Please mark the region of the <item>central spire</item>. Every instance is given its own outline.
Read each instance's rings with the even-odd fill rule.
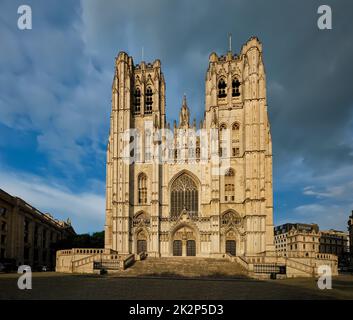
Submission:
[[[186,95],[184,94],[183,96],[182,105],[179,117],[179,127],[182,128],[189,128],[189,120],[190,114],[188,106],[187,107]]]
[[[228,34],[229,40],[229,52],[232,52],[232,34],[230,33]]]

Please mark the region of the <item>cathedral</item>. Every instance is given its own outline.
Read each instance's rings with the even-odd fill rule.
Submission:
[[[274,250],[272,167],[272,148],[266,96],[266,80],[261,43],[254,37],[242,46],[239,54],[235,54],[230,50],[224,55],[210,54],[205,79],[205,105],[204,116],[199,125],[190,119],[190,110],[185,96],[181,98],[181,107],[178,121],[170,125],[166,120],[166,86],[160,60],[150,63],[134,64],[132,57],[121,51],[115,61],[115,72],[112,87],[112,107],[107,155],[105,249],[125,254],[137,254],[145,251],[151,257],[191,256],[220,258],[227,254],[233,256],[263,256]]]

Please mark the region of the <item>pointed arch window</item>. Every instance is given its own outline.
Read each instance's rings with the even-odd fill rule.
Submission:
[[[139,212],[141,213],[137,213],[133,218],[133,226],[135,227],[141,224],[143,224],[147,226],[150,226],[150,219],[149,215],[144,212]]]
[[[145,174],[143,173],[141,173],[138,177],[138,203],[141,204],[146,204],[147,202],[147,178]]]
[[[232,125],[232,156],[235,157],[236,157],[240,155],[239,140],[240,136],[239,131],[240,133],[240,126],[237,122]]]
[[[150,130],[146,130],[145,135],[145,162],[149,162],[151,159],[152,153],[151,155],[152,139],[151,132]]]
[[[226,124],[221,124],[220,128],[219,137],[219,142],[220,144],[219,148],[219,153],[220,157],[227,157],[227,148],[229,140],[229,132],[228,133]]]
[[[147,87],[146,92],[146,105],[145,114],[150,114],[152,113],[153,97],[153,92],[151,87]]]
[[[140,114],[141,108],[141,92],[139,88],[136,88],[134,94],[134,114]]]
[[[186,174],[183,174],[177,178],[173,183],[171,187],[171,216],[174,217],[178,216],[182,211],[184,208],[193,216],[197,216],[198,212],[198,189],[196,184],[191,177]]]
[[[235,200],[235,196],[234,191],[235,193],[234,180],[235,174],[233,169],[232,168],[228,168],[225,173],[225,176],[224,181],[225,187],[224,191],[225,201],[229,201],[231,202]]]
[[[238,79],[236,78],[235,77],[232,81],[232,97],[236,97],[240,96],[240,83]]]
[[[241,223],[241,218],[238,213],[236,213],[232,211],[228,211],[223,214],[221,220],[223,228],[224,227],[231,223],[236,224],[236,225]]]
[[[226,92],[227,86],[227,85],[224,79],[222,78],[221,78],[218,83],[218,98],[225,98],[227,95],[227,90]]]

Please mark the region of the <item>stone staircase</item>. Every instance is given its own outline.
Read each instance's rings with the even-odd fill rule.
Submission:
[[[155,258],[147,257],[147,259],[140,261],[136,261],[132,266],[125,270],[118,272],[120,276],[147,276],[170,277],[187,277],[230,278],[243,278],[247,277],[247,272],[241,265],[236,262],[232,262],[225,259],[200,258],[198,257],[171,257]]]

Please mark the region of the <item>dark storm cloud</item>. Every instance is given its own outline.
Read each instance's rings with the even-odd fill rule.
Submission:
[[[273,141],[274,165],[274,186],[278,199],[275,217],[281,214],[281,208],[294,217],[309,212],[308,217],[334,216],[337,210],[342,218],[353,204],[344,199],[352,193],[353,167],[353,102],[351,97],[353,68],[353,2],[349,0],[324,1],[265,0],[216,1],[206,0],[143,0],[119,1],[115,0],[51,1],[27,0],[33,11],[33,30],[23,33],[16,28],[17,8],[23,2],[6,0],[1,2],[0,27],[0,123],[12,129],[34,132],[37,145],[36,153],[47,155],[51,174],[56,175],[55,167],[65,168],[65,176],[78,171],[104,172],[104,151],[109,123],[110,91],[114,70],[114,57],[122,50],[133,56],[135,63],[140,63],[142,46],[146,61],[161,60],[166,82],[168,121],[177,119],[183,93],[186,93],[192,115],[201,121],[204,111],[204,82],[210,53],[224,54],[228,48],[227,33],[233,33],[233,51],[239,53],[241,46],[252,36],[257,36],[263,44],[267,81],[268,105]],[[333,30],[319,30],[317,26],[317,8],[323,4],[331,5],[333,15]],[[86,182],[80,178],[75,187],[86,188]],[[0,146],[6,148],[7,139],[2,139]],[[92,177],[102,181],[102,174]],[[69,178],[67,185],[73,186]],[[345,223],[343,217],[338,223]]]
[[[335,227],[344,228],[346,214],[353,204],[330,190],[342,189],[341,194],[351,194],[352,190],[350,182],[353,178],[352,100],[351,96],[353,67],[351,60],[353,56],[353,3],[349,1],[285,1],[281,0],[265,1],[132,1],[128,3],[109,1],[102,7],[94,0],[82,2],[84,24],[87,29],[87,46],[93,51],[104,47],[97,55],[99,62],[108,68],[112,66],[112,56],[121,50],[127,51],[136,62],[140,62],[142,45],[145,52],[145,60],[161,59],[167,87],[167,120],[177,119],[183,92],[187,94],[189,106],[193,115],[199,120],[204,116],[204,82],[209,54],[213,51],[224,55],[228,46],[227,33],[233,33],[233,51],[238,53],[242,45],[253,35],[257,36],[263,44],[267,81],[269,113],[273,140],[274,164],[274,188],[277,195],[275,205],[275,220],[281,222],[290,220],[315,221],[326,227],[332,226],[333,217],[337,215]],[[330,5],[333,13],[333,30],[318,30],[318,7],[323,4]],[[326,193],[333,196],[323,198]],[[339,175],[344,170],[345,176]]]
[[[183,91],[188,94],[188,100],[193,113],[198,119],[202,119],[204,107],[204,78],[208,61],[208,56],[213,50],[222,55],[227,49],[227,32],[233,33],[233,50],[239,52],[241,45],[252,35],[258,36],[263,43],[268,84],[268,102],[274,142],[274,150],[281,163],[299,155],[310,165],[326,171],[330,166],[352,162],[352,145],[344,144],[346,128],[352,116],[352,99],[351,95],[353,67],[353,29],[352,25],[353,5],[352,1],[325,1],[331,6],[333,14],[333,30],[319,30],[317,26],[317,10],[323,1],[257,1],[130,1],[124,4],[120,2],[110,1],[103,7],[95,1],[83,2],[83,8],[92,14],[94,19],[86,22],[98,30],[91,38],[93,47],[100,48],[99,44],[110,47],[100,57],[105,59],[103,63],[111,62],[111,51],[126,50],[135,57],[135,62],[139,62],[141,46],[144,46],[145,55],[151,59],[160,57],[167,82],[167,108],[169,119],[176,119]]]

